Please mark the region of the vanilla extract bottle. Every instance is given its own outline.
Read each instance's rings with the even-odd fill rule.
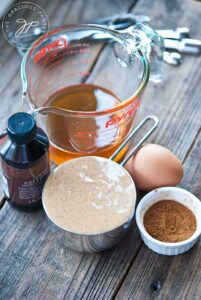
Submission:
[[[30,211],[35,210],[41,207],[42,201],[41,199],[43,187],[50,172],[48,149],[49,149],[49,142],[47,136],[40,128],[37,128],[34,118],[29,114],[23,112],[19,112],[11,116],[8,121],[7,128],[7,135],[8,137],[0,153],[1,163],[1,170],[3,181],[3,186],[6,199],[11,205]]]

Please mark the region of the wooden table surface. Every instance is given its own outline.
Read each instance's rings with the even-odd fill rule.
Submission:
[[[4,300],[9,299],[90,299],[130,299],[201,299],[201,239],[194,248],[187,253],[176,257],[169,257],[156,254],[147,248],[140,239],[136,226],[134,226],[132,234],[121,242],[116,248],[101,254],[83,254],[74,252],[65,248],[59,243],[49,227],[43,210],[30,214],[16,211],[6,203],[0,211],[0,299]],[[201,59],[197,57],[185,57],[183,64],[177,68],[164,64],[164,78],[160,85],[150,83],[144,95],[140,118],[148,114],[157,114],[160,118],[160,126],[156,134],[152,137],[151,141],[166,146],[176,154],[184,164],[185,174],[180,186],[189,190],[201,199],[201,95],[200,91],[201,71]],[[40,0],[31,2],[40,4],[45,10],[50,20],[51,27],[65,24],[85,22],[90,19],[123,12],[145,13],[153,19],[151,23],[154,28],[164,28],[182,26],[190,26],[193,37],[200,38],[201,18],[201,3],[191,0],[158,0],[152,1],[140,0],[135,4],[135,0],[114,1],[82,0],[56,1]],[[4,128],[8,116],[19,110],[19,106],[21,95],[20,64],[21,60],[14,47],[10,46],[4,38],[1,31],[0,80],[1,103],[0,118],[1,129]]]

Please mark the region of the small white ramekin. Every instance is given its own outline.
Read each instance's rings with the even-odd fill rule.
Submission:
[[[185,252],[192,248],[197,241],[201,233],[201,201],[191,193],[183,189],[175,187],[163,187],[154,190],[149,193],[144,197],[142,198],[137,207],[136,214],[136,220],[140,233],[142,239],[148,248],[160,254],[172,256],[170,255],[177,255]],[[188,239],[184,241],[175,243],[168,243],[160,241],[152,237],[146,230],[143,223],[144,216],[146,212],[151,206],[157,202],[165,199],[174,200],[184,205],[190,209],[194,214],[196,218],[197,226],[196,230],[192,236]]]

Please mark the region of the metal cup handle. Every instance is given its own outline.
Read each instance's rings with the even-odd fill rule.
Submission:
[[[159,121],[158,117],[152,115],[146,117],[139,123],[137,127],[135,127],[124,141],[120,146],[113,154],[109,159],[112,160],[116,159],[115,158],[119,153],[136,133],[150,120],[154,122],[154,124],[143,137],[126,157],[121,161],[120,165],[123,166],[124,166],[129,159],[130,159],[133,154],[135,154],[142,145],[147,139],[155,130],[158,127]]]

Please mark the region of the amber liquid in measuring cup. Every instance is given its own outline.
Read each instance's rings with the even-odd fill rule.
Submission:
[[[70,159],[84,155],[94,155],[109,158],[119,145],[119,143],[114,143],[111,138],[111,142],[106,140],[107,134],[102,133],[106,142],[97,141],[97,137],[96,133],[100,128],[98,118],[91,117],[81,118],[77,114],[77,118],[74,114],[67,116],[58,115],[50,112],[47,117],[47,122],[46,124],[50,141],[50,158],[57,164],[59,164]],[[50,97],[50,99],[46,102],[46,106],[61,108],[75,112],[77,111],[81,112],[86,111],[90,112],[101,111],[115,106],[122,101],[110,91],[104,88],[90,84],[78,84],[80,85],[71,86],[61,90]],[[125,153],[126,149],[124,149],[120,155],[121,157]]]

